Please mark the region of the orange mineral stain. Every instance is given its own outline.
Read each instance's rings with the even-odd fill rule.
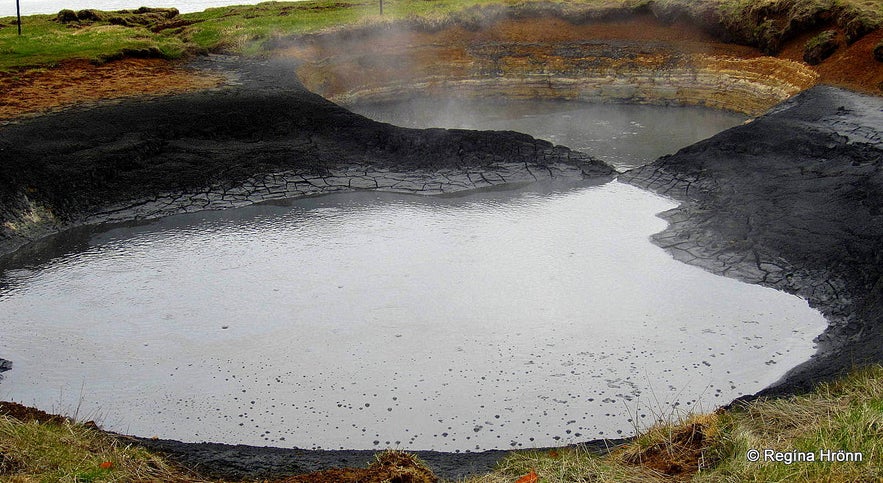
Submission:
[[[538,483],[538,476],[533,469],[529,473],[519,478],[515,483]]]

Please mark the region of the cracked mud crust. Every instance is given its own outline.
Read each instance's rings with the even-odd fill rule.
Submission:
[[[615,170],[590,156],[518,133],[435,129],[407,129],[376,122],[352,113],[304,89],[293,76],[290,64],[232,61],[222,69],[235,72],[243,84],[222,89],[73,110],[28,119],[0,128],[0,155],[6,161],[0,165],[0,253],[59,230],[83,224],[151,218],[178,213],[233,207],[273,199],[359,189],[374,189],[422,194],[436,194],[501,184],[555,178],[586,178],[611,179]]]
[[[763,393],[770,394],[799,392],[844,373],[855,365],[883,361],[883,281],[881,277],[883,247],[883,98],[862,95],[823,85],[803,92],[752,122],[727,131],[620,176],[621,180],[682,201],[682,205],[661,215],[670,225],[653,239],[677,259],[726,276],[783,290],[804,297],[829,320],[829,328],[818,338],[818,352],[813,359],[789,372],[781,382]]]

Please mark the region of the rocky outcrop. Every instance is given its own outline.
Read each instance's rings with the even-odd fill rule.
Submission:
[[[276,198],[309,195],[349,189],[377,189],[428,194],[554,177],[611,177],[615,170],[589,156],[518,133],[434,129],[426,130],[406,129],[376,122],[351,113],[303,89],[291,75],[291,66],[244,64],[238,76],[244,80],[239,87],[49,115],[0,127],[0,253],[59,230],[79,224],[155,217],[184,212],[231,207]]]
[[[680,260],[720,274],[798,294],[823,313],[831,324],[820,338],[816,357],[788,373],[781,383],[765,393],[800,391],[864,363],[883,361],[883,208],[883,99],[827,87],[816,87],[799,95],[747,125],[737,127],[622,175],[619,179],[683,201],[679,207],[662,215],[671,225],[653,239]]]
[[[508,19],[475,31],[455,26],[431,32],[409,24],[395,24],[299,38],[280,55],[299,59],[298,75],[308,89],[343,105],[359,101],[383,101],[417,95],[452,95],[470,97],[545,98],[588,101],[673,105],[700,105],[756,115],[815,83],[818,75],[802,63],[762,56],[748,48],[722,44],[684,27],[666,27],[653,20],[639,18],[628,23],[574,24],[559,18],[543,18]]]

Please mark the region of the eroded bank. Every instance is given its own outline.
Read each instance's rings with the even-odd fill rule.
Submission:
[[[274,55],[298,60],[297,74],[308,89],[338,103],[390,100],[412,96],[453,95],[464,97],[541,98],[602,102],[673,105],[698,105],[756,115],[816,83],[819,75],[803,63],[762,55],[756,49],[722,42],[690,23],[663,24],[649,14],[595,22],[576,23],[552,16],[506,18],[477,28],[455,24],[437,30],[416,22],[399,22],[300,37],[279,47]]]

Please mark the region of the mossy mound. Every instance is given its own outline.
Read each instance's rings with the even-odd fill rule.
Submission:
[[[59,11],[55,18],[56,22],[73,26],[90,25],[94,23],[104,23],[112,25],[130,26],[144,26],[150,28],[165,23],[178,16],[179,12],[176,8],[156,8],[142,7],[135,10],[103,11],[91,9],[87,9],[76,11],[66,9]]]
[[[811,39],[806,43],[803,56],[804,61],[811,65],[818,65],[836,51],[840,44],[837,38],[837,31],[833,30],[829,30],[821,33]]]

